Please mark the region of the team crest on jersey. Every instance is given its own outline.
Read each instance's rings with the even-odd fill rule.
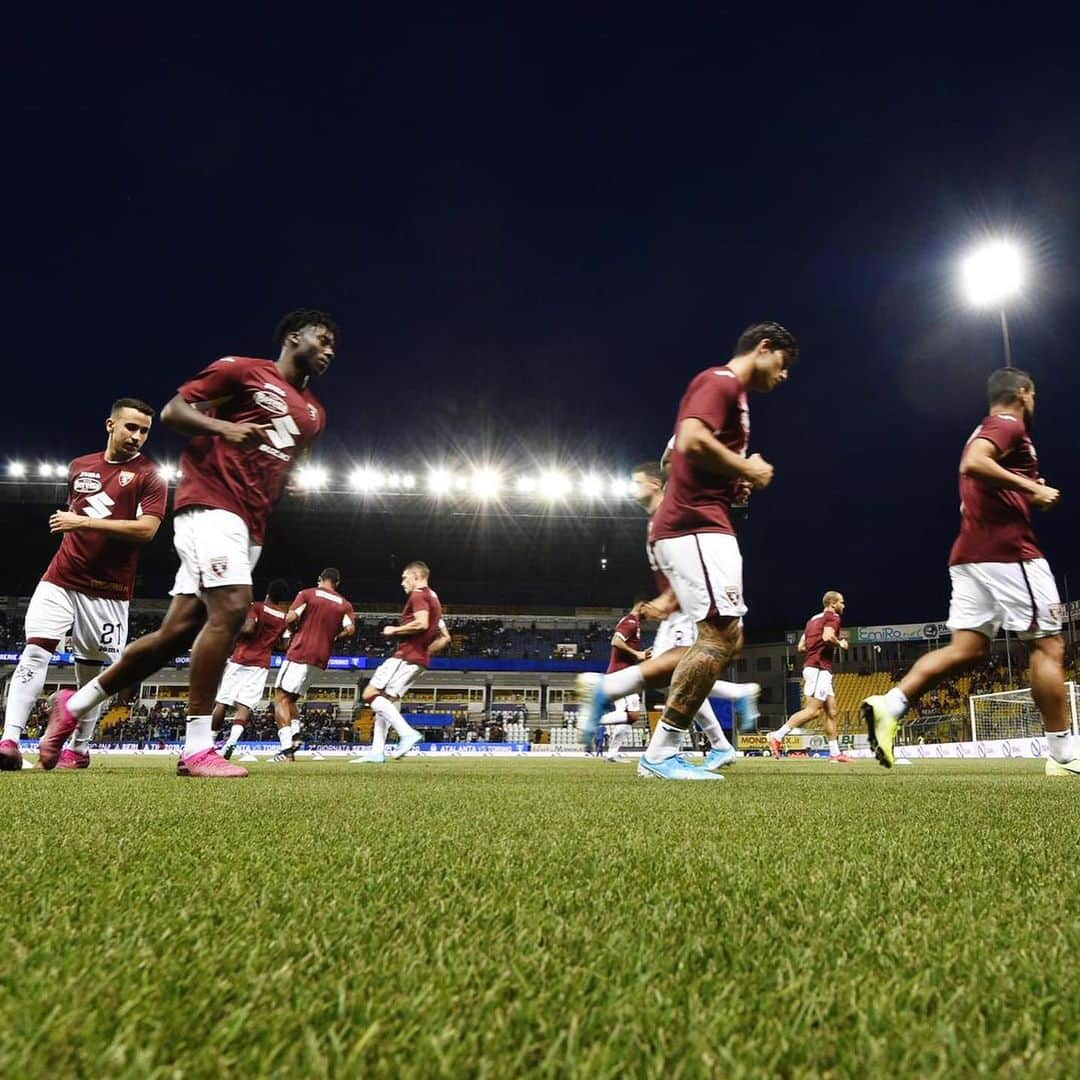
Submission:
[[[265,410],[275,415],[285,415],[288,411],[288,403],[276,394],[265,390],[258,390],[253,395],[255,403]]]
[[[220,578],[224,575],[228,567],[228,557],[223,555],[210,558],[210,569],[215,576]]]
[[[307,407],[313,424],[318,422],[318,411],[317,407],[312,404],[308,403]]]
[[[740,598],[740,588],[734,585],[727,585],[725,588],[725,594],[729,602],[733,605],[739,604]]]
[[[121,487],[125,487],[135,478],[135,473],[131,471],[121,471],[119,474],[119,483]]]
[[[74,493],[82,495],[90,495],[101,491],[102,487],[100,476],[95,473],[84,473],[79,474],[74,480],[72,486]]]

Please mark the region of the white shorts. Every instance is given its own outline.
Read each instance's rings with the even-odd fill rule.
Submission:
[[[612,702],[612,711],[641,714],[642,710],[642,699],[640,693],[634,693]]]
[[[816,699],[823,702],[834,695],[832,672],[816,668],[808,667],[803,669],[803,694],[806,699]]]
[[[285,660],[282,664],[275,683],[275,688],[298,697],[303,695],[311,673],[323,670],[317,666]]]
[[[1038,559],[1014,563],[969,563],[950,567],[952,591],[947,625],[951,631],[968,630],[979,632],[992,640],[1002,626],[1025,640],[1059,634],[1063,628],[1059,616],[1060,600],[1055,580],[1046,559]]]
[[[742,617],[748,610],[743,598],[742,573],[742,557],[734,535],[718,533],[696,533],[657,541],[652,545],[656,562],[676,594],[681,611],[696,624],[714,614],[723,617]]]
[[[227,586],[252,584],[252,573],[261,553],[261,546],[250,544],[248,526],[238,515],[226,510],[214,508],[196,508],[182,511],[174,517],[174,546],[179,557],[180,565],[170,595],[201,595],[205,589]]]
[[[127,641],[129,602],[125,600],[93,597],[41,580],[30,599],[25,618],[25,637],[62,642],[70,635],[76,659],[110,663],[119,657]]]
[[[674,613],[660,623],[658,627],[652,648],[654,657],[660,656],[674,648],[691,646],[697,639],[697,624],[680,610]]]
[[[376,670],[368,685],[382,692],[385,696],[398,699],[402,698],[416,679],[426,670],[422,667],[394,657],[384,661]]]
[[[242,705],[253,711],[260,704],[268,674],[268,670],[262,667],[244,666],[228,660],[216,697],[216,701],[227,706]]]

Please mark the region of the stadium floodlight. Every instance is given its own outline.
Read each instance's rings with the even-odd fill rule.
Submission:
[[[632,484],[626,479],[619,477],[613,477],[610,482],[609,487],[609,491],[612,496],[618,498],[622,498],[627,497],[632,494]]]
[[[8,463],[8,475],[13,478],[17,479],[22,478],[26,475],[26,467],[24,463],[16,461]]]
[[[524,475],[517,478],[515,485],[515,489],[519,494],[526,495],[532,495],[537,489],[537,480],[533,477],[528,475]]]
[[[588,498],[598,498],[602,497],[605,491],[605,485],[602,477],[594,473],[590,473],[582,476],[579,485],[579,489],[582,495]]]
[[[323,467],[314,465],[301,466],[297,473],[297,483],[303,490],[317,490],[326,486],[329,480],[328,470]]]
[[[351,471],[349,477],[350,487],[359,492],[377,492],[382,485],[382,476],[376,469],[368,467],[357,467]]]
[[[171,483],[178,479],[179,473],[175,466],[166,463],[159,466],[158,471],[159,475],[167,483]]]
[[[966,298],[974,308],[998,308],[1002,330],[1006,367],[1012,367],[1012,351],[1005,306],[1008,301],[1018,296],[1025,282],[1025,258],[1019,245],[1007,239],[997,239],[984,242],[964,256],[960,264],[960,278]]]
[[[401,487],[406,490],[411,490],[415,488],[416,483],[416,479],[414,475],[410,473],[405,473],[401,478]]]
[[[481,500],[485,500],[497,497],[502,487],[502,477],[495,468],[486,467],[474,470],[470,478],[469,484],[472,494]]]
[[[51,478],[53,475],[53,465],[50,463],[39,463],[38,470],[38,476],[42,478]]]
[[[572,491],[573,485],[568,476],[556,470],[548,470],[541,475],[538,486],[539,492],[543,497],[551,501],[562,499]]]
[[[427,479],[427,488],[430,493],[437,496],[441,496],[447,494],[453,489],[454,481],[453,475],[447,469],[434,469],[429,472]]]

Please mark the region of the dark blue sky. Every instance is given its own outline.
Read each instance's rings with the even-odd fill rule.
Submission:
[[[97,443],[100,419],[113,396],[133,393],[163,404],[178,382],[221,353],[269,354],[268,333],[282,311],[305,304],[332,309],[346,330],[341,356],[321,388],[331,408],[326,460],[366,454],[389,463],[456,444],[517,456],[553,452],[629,465],[663,447],[685,382],[704,365],[727,358],[738,330],[759,318],[779,318],[802,338],[804,359],[787,387],[753,402],[753,443],[778,469],[773,489],[757,497],[743,536],[750,603],[763,619],[813,608],[825,586],[846,590],[852,623],[942,617],[948,597],[944,563],[956,524],[955,466],[961,445],[983,412],[983,376],[1002,361],[996,322],[957,303],[954,260],[970,238],[1005,225],[1031,244],[1036,279],[1012,317],[1017,364],[1035,372],[1041,393],[1035,436],[1048,478],[1065,489],[1064,506],[1040,528],[1057,574],[1076,571],[1075,418],[1080,185],[1080,104],[1072,43],[1019,11],[1004,21],[939,11],[930,22],[899,11],[787,22],[779,8],[686,21],[657,10],[637,19],[613,6],[590,15],[335,20],[302,8],[261,8],[202,19],[158,14],[23,16],[8,32],[5,281],[10,372],[4,422],[12,453],[67,458]],[[150,448],[162,458],[177,445],[159,430]]]

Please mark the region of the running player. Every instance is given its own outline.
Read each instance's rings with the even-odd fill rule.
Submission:
[[[300,729],[297,704],[313,672],[326,669],[335,642],[352,636],[356,629],[353,605],[337,591],[341,577],[339,569],[330,567],[321,571],[316,587],[303,590],[294,599],[286,618],[289,627],[299,623],[299,627],[293,634],[286,657],[278,674],[275,693],[275,712],[281,749],[273,761],[291,761],[301,744],[294,740]]]
[[[63,690],[56,696],[41,743],[43,756],[58,757],[61,743],[91,709],[113,694],[144,679],[183,652],[191,648],[189,713],[179,770],[183,775],[244,777],[248,771],[221,757],[213,748],[212,715],[215,694],[232,647],[252,602],[252,571],[260,553],[269,514],[282,493],[295,457],[311,445],[325,427],[325,411],[308,387],[310,378],[324,374],[333,360],[339,333],[329,314],[305,309],[286,314],[274,334],[280,351],[277,361],[228,356],[216,361],[181,388],[162,410],[162,421],[191,439],[180,460],[181,478],[175,500],[174,541],[180,561],[171,604],[159,629],[131,643],[112,666],[73,694]]]
[[[230,759],[236,746],[262,697],[271,664],[273,648],[285,630],[289,588],[285,579],[274,579],[269,584],[265,600],[252,602],[232,655],[227,663],[217,694],[212,725],[214,732],[222,730],[228,708],[235,708],[229,735],[217,748],[226,760]]]
[[[1040,475],[1037,455],[1028,431],[1035,411],[1036,392],[1033,377],[1017,368],[996,370],[988,379],[989,412],[966,442],[960,464],[961,527],[950,556],[951,601],[947,624],[952,633],[951,644],[924,655],[888,694],[868,697],[861,705],[871,745],[880,764],[890,768],[895,762],[894,745],[900,719],[917,699],[948,676],[989,658],[992,641],[1002,625],[1025,641],[1030,651],[1032,696],[1043,718],[1049,753],[1044,772],[1051,776],[1080,776],[1080,761],[1070,726],[1058,592],[1052,572],[1036,541],[1030,510],[1049,510],[1057,504],[1061,494]]]
[[[840,637],[841,619],[846,601],[841,593],[830,590],[823,595],[823,610],[808,621],[796,647],[798,652],[805,654],[803,677],[804,707],[767,737],[769,749],[777,760],[781,757],[784,737],[794,728],[801,727],[814,722],[824,713],[824,724],[828,741],[829,759],[831,763],[848,763],[853,760],[839,750],[837,720],[838,712],[834,694],[832,676],[836,649],[845,650],[848,646],[847,640]]]
[[[49,662],[61,639],[72,636],[77,684],[81,687],[90,682],[103,666],[116,660],[125,645],[140,546],[154,539],[167,508],[167,485],[154,462],[141,452],[150,432],[154,409],[136,398],[122,398],[113,403],[106,425],[106,450],[74,459],[68,470],[68,510],[56,510],[50,518],[50,532],[63,534],[60,546],[30,600],[25,619],[26,644],[10,682],[0,753],[0,771],[22,768],[19,742],[32,708],[44,686]],[[63,747],[63,740],[41,751],[43,767],[84,768],[90,766],[89,746],[104,697],[70,729],[70,745]]]
[[[423,561],[413,561],[405,567],[400,581],[407,598],[399,625],[384,626],[383,635],[388,638],[399,637],[404,639],[392,658],[385,660],[377,669],[363,692],[363,700],[374,711],[374,731],[371,751],[352,760],[352,764],[383,764],[387,758],[401,758],[422,740],[421,733],[406,722],[397,705],[419,675],[430,667],[431,656],[447,647],[451,639],[442,614],[441,601],[429,584],[430,569]],[[386,753],[385,746],[389,726],[397,732],[399,740],[396,752]]]
[[[742,562],[729,511],[730,504],[743,492],[743,480],[758,489],[770,484],[774,468],[758,454],[747,456],[750,420],[747,391],[769,392],[783,383],[798,355],[797,341],[784,327],[770,321],[749,327],[738,339],[734,357],[724,366],[707,368],[692,380],[679,406],[670,476],[660,508],[650,522],[650,538],[656,563],[672,587],[681,609],[697,624],[698,638],[675,668],[664,713],[638,766],[639,776],[677,780],[718,779],[713,772],[691,765],[678,751],[694,717],[719,675],[742,645],[741,620],[747,609],[742,592]]]
[[[619,671],[648,659],[652,654],[652,649],[641,649],[641,617],[637,611],[631,611],[622,617],[616,626],[611,641],[611,651],[608,669],[609,674]],[[621,747],[632,731],[631,726],[642,713],[642,701],[640,693],[635,692],[613,702],[611,711],[604,715],[601,722],[607,732],[607,748],[603,756],[606,761],[618,763],[625,760],[621,754]]]

